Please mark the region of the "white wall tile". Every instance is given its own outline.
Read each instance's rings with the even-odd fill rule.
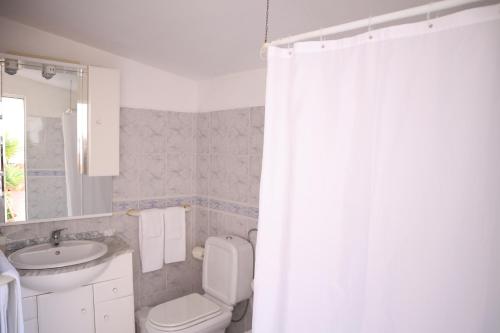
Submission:
[[[193,188],[192,184],[193,180],[193,154],[189,153],[179,153],[181,154],[168,153],[166,160],[166,195],[187,195],[193,193]]]

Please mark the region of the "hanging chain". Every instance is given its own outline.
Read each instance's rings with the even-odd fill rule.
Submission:
[[[267,43],[268,41],[268,37],[269,19],[269,6],[270,0],[266,0],[266,9],[265,26],[265,30],[264,43]]]

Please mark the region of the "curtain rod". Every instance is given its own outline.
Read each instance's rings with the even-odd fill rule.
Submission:
[[[359,29],[412,17],[429,14],[435,12],[454,8],[482,1],[483,0],[444,0],[442,1],[436,2],[411,8],[377,16],[359,20],[326,28],[300,34],[276,40],[268,43],[264,43],[261,50],[261,53],[265,52],[269,46],[280,46],[290,44],[301,41],[318,38]]]

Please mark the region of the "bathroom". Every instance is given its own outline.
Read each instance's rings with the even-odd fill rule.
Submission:
[[[0,119],[2,186],[0,221],[0,333],[152,333],[167,332],[190,333],[291,333],[308,331],[322,333],[500,332],[500,287],[500,203],[500,111],[500,4],[496,1],[459,0],[305,1],[264,0],[243,2],[115,1],[0,0]]]

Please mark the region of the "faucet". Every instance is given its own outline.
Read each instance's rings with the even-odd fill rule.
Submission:
[[[62,229],[57,229],[51,232],[50,243],[55,247],[59,246],[61,241],[61,232],[67,228],[60,228]]]

